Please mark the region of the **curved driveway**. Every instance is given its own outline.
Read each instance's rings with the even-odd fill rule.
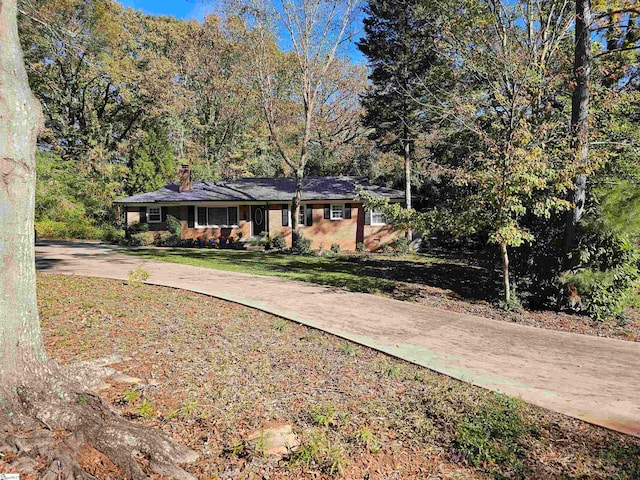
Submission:
[[[151,274],[147,283],[194,291],[259,309],[314,327],[473,384],[521,398],[527,402],[596,424],[640,437],[640,343],[546,330],[441,310],[366,294],[346,292],[332,288],[272,277],[255,276],[163,262],[149,261],[115,252],[108,246],[85,243],[49,243],[36,245],[36,264],[40,271],[119,279],[127,279],[129,272],[141,264]]]

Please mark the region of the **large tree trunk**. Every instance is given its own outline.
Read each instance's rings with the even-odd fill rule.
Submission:
[[[151,478],[134,457],[139,451],[149,459],[148,469],[169,477],[192,480],[196,478],[179,467],[175,463],[195,461],[195,452],[176,444],[159,432],[126,421],[86,387],[87,372],[62,368],[47,358],[41,339],[36,297],[34,241],[35,164],[36,140],[42,124],[42,113],[39,103],[30,90],[19,41],[17,25],[17,0],[0,0],[0,326],[0,446],[16,452],[14,456],[17,463],[22,455],[47,461],[46,471],[31,472],[41,478],[85,479],[94,477],[83,471],[78,458],[80,448],[84,446],[94,448],[107,455],[122,471],[122,478],[143,479]]]
[[[572,97],[571,138],[572,142],[571,147],[573,160],[580,166],[586,166],[588,158],[588,121],[590,90],[591,54],[591,31],[592,17],[590,0],[576,0],[576,9],[574,73],[575,86]],[[587,181],[586,174],[582,173],[576,177],[574,190],[570,199],[574,206],[566,215],[564,246],[565,258],[565,268],[570,268],[570,260],[567,255],[575,245],[578,223],[584,211]]]
[[[312,97],[310,84],[305,83],[305,131],[301,146],[300,159],[295,172],[295,177],[296,187],[294,196],[292,200],[292,248],[295,252],[300,249],[301,234],[297,231],[301,202],[301,198],[304,185],[304,179],[307,159],[308,157],[308,147],[310,142],[313,117],[314,102]]]
[[[8,383],[14,383],[27,372],[33,372],[46,364],[46,357],[41,340],[36,297],[34,250],[35,155],[37,137],[42,125],[42,111],[38,101],[30,90],[19,41],[16,18],[17,12],[17,0],[0,0],[0,265],[2,279],[0,283],[0,384],[6,387]]]

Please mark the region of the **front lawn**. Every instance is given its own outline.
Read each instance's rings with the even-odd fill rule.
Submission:
[[[453,258],[448,259],[418,255],[409,255],[400,257],[360,254],[340,254],[332,256],[306,256],[254,251],[171,248],[144,248],[123,251],[144,258],[167,261],[221,270],[279,277],[344,288],[353,291],[372,293],[393,293],[399,282],[410,284],[436,284],[464,298],[482,300],[487,300],[494,296],[499,285],[494,285],[482,267],[471,264],[467,259]]]
[[[131,250],[123,248],[123,252],[151,260],[166,261],[221,270],[259,275],[275,276],[324,285],[328,285],[353,291],[384,295],[399,300],[410,301],[448,310],[544,328],[635,341],[640,341],[640,316],[637,311],[632,311],[625,323],[614,321],[592,321],[584,316],[548,311],[506,311],[496,306],[495,301],[500,295],[499,265],[494,265],[492,261],[477,253],[473,255],[455,254],[442,252],[432,255],[411,255],[397,257],[375,254],[340,254],[333,256],[305,256],[289,255],[273,252],[171,248],[143,248]]]
[[[477,388],[318,331],[255,310],[189,292],[146,285],[134,286],[116,281],[40,273],[38,280],[38,294],[44,339],[50,356],[65,364],[118,353],[132,358],[113,367],[143,380],[135,386],[114,382],[100,394],[125,416],[160,430],[201,453],[200,461],[188,467],[198,478],[241,479],[327,478],[332,476],[345,479],[434,478],[637,478],[640,473],[640,441]],[[281,460],[263,456],[247,443],[247,435],[266,424],[290,424],[303,446]],[[97,478],[122,478],[121,473],[105,463],[96,466]]]

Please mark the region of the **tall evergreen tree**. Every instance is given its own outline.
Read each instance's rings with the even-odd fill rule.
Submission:
[[[162,187],[165,183],[174,179],[177,165],[172,145],[165,128],[159,124],[147,126],[145,131],[140,133],[131,146],[129,156],[129,173],[126,186],[126,193],[135,194]]]
[[[588,139],[588,123],[590,92],[590,79],[592,62],[591,55],[591,45],[592,39],[591,35],[592,21],[591,0],[577,0],[576,4],[575,23],[574,76],[575,85],[572,96],[571,132],[572,138],[572,154],[580,164],[587,165],[589,146]],[[575,179],[575,186],[571,198],[574,207],[567,213],[565,233],[565,252],[568,253],[574,245],[578,223],[583,214],[586,197],[587,178],[586,174],[581,172]]]
[[[382,150],[395,152],[404,158],[405,174],[405,199],[407,208],[411,208],[411,173],[416,140],[428,122],[421,109],[419,101],[426,93],[427,87],[424,82],[425,74],[436,64],[438,57],[433,47],[435,35],[433,18],[426,14],[436,9],[422,9],[423,2],[416,0],[369,0],[365,10],[367,16],[364,20],[365,37],[358,43],[358,48],[367,57],[371,71],[369,77],[371,84],[361,99],[366,112],[362,122],[373,129],[371,136]]]

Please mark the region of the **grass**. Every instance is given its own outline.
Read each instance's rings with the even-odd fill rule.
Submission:
[[[200,453],[199,461],[187,467],[197,478],[318,478],[459,478],[556,478],[633,479],[640,473],[640,441],[500,396],[360,346],[355,357],[345,353],[345,340],[241,306],[182,291],[146,285],[132,286],[124,282],[48,274],[39,276],[38,291],[43,334],[49,355],[65,364],[118,353],[131,359],[113,367],[144,380],[139,387],[114,383],[100,394],[126,417],[162,431]],[[244,439],[268,422],[291,424],[302,445],[280,462],[252,450]],[[284,321],[286,328],[274,327]]]
[[[494,295],[497,286],[485,269],[461,257],[444,258],[413,254],[400,257],[394,257],[378,255],[338,254],[331,256],[306,256],[290,255],[272,252],[173,248],[159,249],[153,248],[130,250],[121,250],[126,253],[147,259],[165,261],[220,270],[266,276],[274,276],[342,288],[352,291],[371,293],[391,293],[397,288],[398,282],[434,285],[450,290],[465,298],[489,300]]]
[[[487,404],[481,406],[479,410],[468,415],[457,426],[455,440],[461,455],[474,466],[482,466],[490,472],[499,471],[501,467],[506,467],[513,471],[517,476],[522,476],[525,472],[524,466],[519,458],[518,452],[521,440],[526,437],[527,429],[521,413],[522,409],[519,401],[509,397],[498,395]]]

